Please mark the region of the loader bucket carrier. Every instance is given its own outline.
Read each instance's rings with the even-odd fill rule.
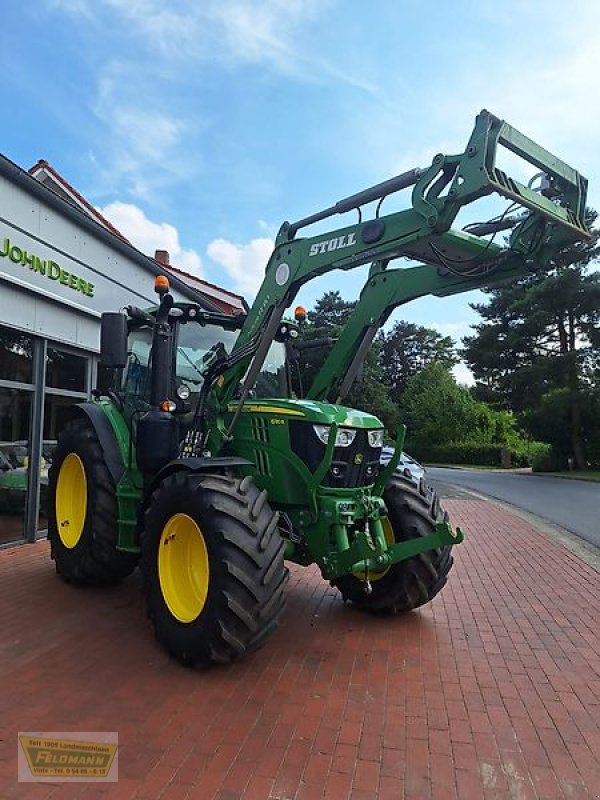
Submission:
[[[183,664],[227,663],[263,645],[277,625],[285,602],[285,558],[306,566],[314,562],[351,605],[376,613],[409,611],[431,600],[443,588],[452,564],[451,547],[464,539],[460,529],[453,530],[433,491],[396,471],[405,430],[398,431],[394,456],[384,468],[380,463],[384,434],[383,424],[371,414],[342,405],[371,341],[395,307],[423,295],[443,296],[486,286],[542,269],[563,245],[590,236],[584,222],[587,182],[573,169],[485,110],[479,113],[465,151],[453,156],[438,155],[427,168],[416,168],[349,197],[320,212],[281,227],[260,290],[248,313],[233,317],[172,299],[165,276],[157,278],[158,306],[103,314],[101,351],[104,364],[115,371],[110,391],[78,407],[60,435],[50,475],[49,537],[57,571],[71,583],[110,583],[125,577],[140,563],[148,609],[158,640]],[[348,270],[370,263],[372,267],[356,308],[304,399],[290,392],[290,355],[297,345],[298,327],[282,318],[304,282],[337,269]],[[510,205],[500,216],[453,230],[458,214],[475,201],[494,192]],[[528,186],[497,167],[497,155],[503,148],[540,173]],[[358,213],[358,221],[326,233],[303,238],[298,235],[311,225],[348,212]],[[409,208],[382,216],[385,198],[412,189]],[[390,269],[390,262],[403,257],[420,265]],[[506,247],[494,241],[499,231],[510,231]]]

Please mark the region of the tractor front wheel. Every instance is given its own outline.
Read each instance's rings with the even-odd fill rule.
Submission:
[[[368,575],[372,590],[370,594],[365,593],[365,575],[345,575],[333,582],[340,590],[345,601],[349,601],[355,607],[379,614],[393,614],[414,609],[432,600],[444,586],[453,563],[450,546],[425,552],[395,564],[379,573],[374,572]],[[383,496],[388,512],[388,517],[384,522],[384,531],[391,544],[429,535],[435,531],[436,523],[447,519],[447,514],[442,511],[436,493],[421,480],[419,486],[411,479],[398,473],[391,478],[385,489]]]
[[[87,418],[78,418],[69,422],[59,436],[49,472],[48,536],[51,546],[51,556],[55,562],[57,572],[67,582],[96,585],[115,583],[130,574],[137,565],[138,555],[117,550],[118,516],[115,484],[106,465],[96,432]]]
[[[219,474],[198,474],[180,472],[166,478],[153,495],[145,515],[141,563],[148,611],[158,640],[170,654],[184,664],[207,666],[214,663],[227,663],[260,647],[275,629],[285,604],[284,587],[287,571],[284,565],[284,543],[278,532],[278,515],[271,510],[265,492],[260,492],[249,477],[242,478]]]

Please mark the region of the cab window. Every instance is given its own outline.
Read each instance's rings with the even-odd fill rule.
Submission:
[[[128,363],[123,371],[122,384],[122,389],[125,395],[132,396],[148,401],[150,396],[150,366],[149,362],[152,342],[152,332],[150,328],[144,327],[130,332],[128,339]]]
[[[192,395],[197,395],[204,381],[204,374],[216,356],[223,352],[228,355],[231,351],[238,335],[238,331],[229,331],[219,327],[211,326],[204,327],[194,321],[179,325],[176,353],[176,380],[177,386],[184,384],[188,386]]]

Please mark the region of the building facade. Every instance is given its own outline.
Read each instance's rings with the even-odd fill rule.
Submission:
[[[45,507],[49,466],[54,445],[69,406],[89,398],[97,379],[101,312],[133,304],[142,308],[155,304],[154,277],[168,270],[174,298],[193,301],[207,308],[234,313],[245,309],[242,298],[168,266],[168,255],[161,251],[160,263],[138,251],[45,162],[40,162],[28,173],[0,155],[0,545],[17,541],[32,541],[46,529]]]

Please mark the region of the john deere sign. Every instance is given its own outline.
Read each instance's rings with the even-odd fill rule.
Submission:
[[[5,238],[0,253],[0,257],[6,258],[13,262],[38,274],[67,287],[88,297],[93,297],[95,285],[64,269],[55,261],[48,259],[43,259],[19,246],[12,243],[9,238]]]

